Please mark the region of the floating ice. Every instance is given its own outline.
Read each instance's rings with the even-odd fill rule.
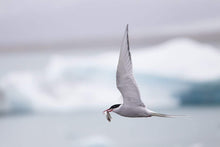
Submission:
[[[67,111],[73,109],[95,107],[99,109],[103,109],[115,103],[121,102],[120,94],[116,87],[115,79],[115,75],[118,59],[118,51],[95,54],[89,56],[83,55],[52,55],[47,65],[44,69],[37,71],[14,71],[5,76],[0,79],[0,87],[5,94],[6,98],[10,97],[9,103],[12,101],[26,100],[31,107],[36,111],[53,110],[58,110]],[[184,88],[184,81],[197,82],[219,79],[220,75],[220,51],[211,46],[199,43],[186,39],[176,39],[157,46],[136,50],[132,50],[131,49],[134,69],[134,74],[137,80],[141,93],[144,102],[151,107],[166,107],[175,106],[179,103],[175,97],[175,93]]]

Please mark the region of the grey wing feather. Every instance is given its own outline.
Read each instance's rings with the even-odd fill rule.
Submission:
[[[129,45],[128,30],[128,25],[127,25],[121,48],[118,64],[116,76],[117,89],[118,88],[122,95],[124,104],[138,106],[145,106],[143,102],[141,101],[140,94],[139,90],[133,75],[132,67],[132,63]]]

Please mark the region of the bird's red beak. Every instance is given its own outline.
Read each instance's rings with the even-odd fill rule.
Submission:
[[[103,113],[108,112],[112,112],[114,110],[112,109],[108,109],[104,111],[103,112]]]

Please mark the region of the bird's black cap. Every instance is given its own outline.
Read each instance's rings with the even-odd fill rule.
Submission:
[[[109,109],[114,109],[120,106],[122,104],[114,104],[116,105],[112,105]]]

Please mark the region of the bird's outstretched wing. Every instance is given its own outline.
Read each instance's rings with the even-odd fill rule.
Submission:
[[[121,93],[123,98],[123,102],[125,105],[140,106],[145,106],[143,102],[141,101],[140,94],[139,90],[133,75],[132,67],[132,63],[129,45],[128,29],[128,25],[127,24],[124,37],[122,42],[119,59],[117,68],[116,79],[117,87]]]

